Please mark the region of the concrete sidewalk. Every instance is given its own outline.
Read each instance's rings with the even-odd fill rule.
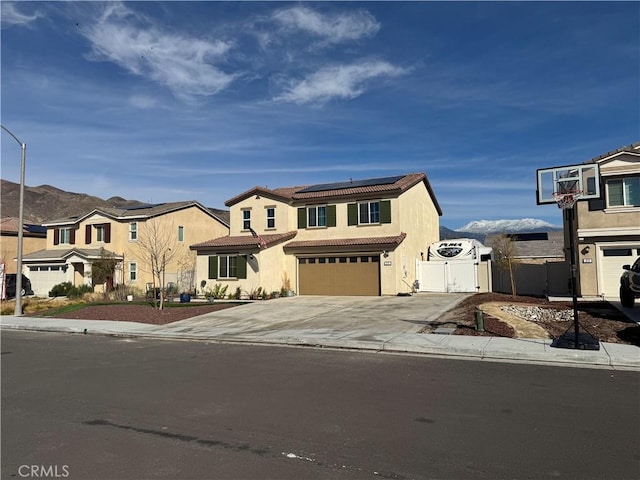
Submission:
[[[551,348],[551,340],[516,339],[395,332],[379,332],[369,323],[359,329],[352,323],[346,329],[320,328],[241,328],[237,324],[208,322],[204,316],[189,322],[178,322],[163,326],[126,322],[75,320],[49,318],[1,316],[1,329],[25,330],[50,332],[109,335],[115,336],[234,343],[261,344],[353,349],[380,352],[422,354],[433,356],[466,359],[598,368],[622,369],[640,371],[640,349],[636,346],[602,342],[600,351],[593,351]]]

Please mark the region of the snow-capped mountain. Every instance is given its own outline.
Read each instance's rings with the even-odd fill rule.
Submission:
[[[554,225],[540,219],[524,218],[525,219],[505,220],[483,220],[473,221],[458,229],[456,231],[484,234],[508,232],[506,233],[541,231],[547,231],[562,230],[561,226]]]

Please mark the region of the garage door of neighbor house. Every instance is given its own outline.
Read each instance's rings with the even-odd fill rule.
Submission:
[[[640,245],[634,244],[635,245],[608,247],[602,247],[600,251],[600,268],[598,281],[599,293],[609,300],[619,298],[620,277],[623,272],[622,266],[628,264],[633,264],[640,254]]]
[[[61,266],[31,266],[26,276],[29,278],[35,295],[47,297],[53,286],[66,281],[66,275]]]
[[[302,258],[298,259],[299,290],[301,295],[365,296],[380,296],[380,255],[352,255],[350,256],[321,256]]]

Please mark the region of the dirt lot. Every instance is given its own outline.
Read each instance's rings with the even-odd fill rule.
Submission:
[[[126,321],[162,325],[232,307],[238,305],[233,303],[205,304],[193,304],[167,307],[160,311],[149,304],[127,304],[115,303],[108,305],[90,305],[71,312],[61,313],[56,313],[52,316],[59,318],[94,320]],[[44,311],[39,314],[45,316],[50,316],[50,312]]]
[[[509,295],[494,293],[483,293],[469,297],[440,318],[438,324],[445,326],[456,326],[456,335],[473,335],[515,337],[515,330],[503,319],[484,314],[485,332],[481,333],[475,330],[475,311],[478,306],[491,302],[503,302],[508,305],[513,304],[527,304],[555,310],[573,310],[572,302],[550,302],[543,298],[518,296],[514,299]],[[640,327],[626,318],[621,312],[607,302],[580,302],[578,306],[581,331],[586,331],[605,342],[630,344],[640,346]],[[546,330],[551,338],[557,338],[574,326],[572,313],[569,321],[548,321],[542,320],[534,322]]]

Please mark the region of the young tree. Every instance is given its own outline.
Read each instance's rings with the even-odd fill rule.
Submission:
[[[93,285],[105,284],[109,278],[113,278],[116,267],[119,261],[112,252],[101,248],[100,258],[92,263],[91,275]],[[104,291],[105,296],[108,292],[109,284]]]
[[[143,223],[139,231],[137,243],[137,247],[140,251],[143,262],[147,264],[151,273],[152,273],[154,297],[156,285],[160,287],[160,299],[158,307],[161,311],[164,307],[165,295],[166,295],[164,274],[167,267],[179,253],[176,230],[171,222],[155,217]]]
[[[514,272],[518,265],[518,260],[516,257],[516,251],[515,242],[506,233],[502,233],[499,237],[495,239],[491,246],[494,252],[494,261],[500,270],[507,270],[509,273],[512,296],[515,300],[516,292],[516,288]]]

